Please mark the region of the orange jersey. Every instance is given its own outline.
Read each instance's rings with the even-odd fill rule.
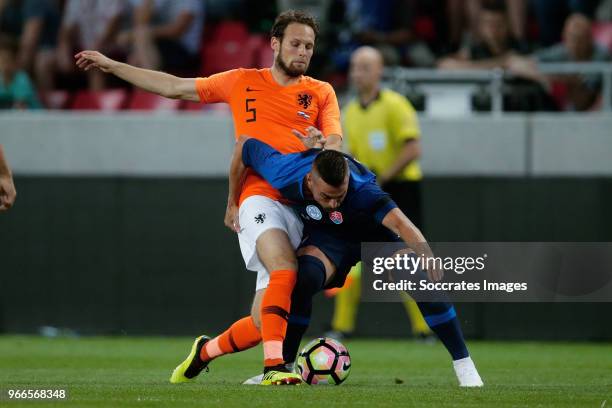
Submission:
[[[209,77],[196,79],[196,86],[201,102],[206,103],[226,102],[231,107],[236,139],[241,135],[253,137],[266,143],[283,153],[292,153],[306,150],[300,140],[292,132],[292,128],[304,134],[309,126],[314,126],[326,136],[333,134],[341,135],[340,113],[335,93],[330,84],[303,75],[298,83],[287,86],[280,85],[274,80],[270,68],[264,69],[237,69],[216,74]],[[249,169],[241,193],[239,203],[251,195],[262,195],[277,200],[281,198],[280,193],[272,187],[261,177]]]

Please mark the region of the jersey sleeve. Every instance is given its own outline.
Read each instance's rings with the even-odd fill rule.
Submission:
[[[392,200],[389,194],[385,192],[373,181],[366,184],[356,191],[354,199],[359,204],[360,210],[371,214],[377,223],[382,224],[382,221],[389,212],[395,208],[397,208],[397,204]]]
[[[297,165],[296,157],[302,153],[287,154],[283,154],[264,142],[251,138],[244,143],[242,153],[242,158],[244,165],[251,168],[261,176],[276,189],[281,189],[296,181],[294,177],[296,173]]]
[[[342,136],[342,130],[340,118],[340,110],[335,92],[331,86],[326,83],[321,94],[321,100],[322,100],[317,127],[326,137],[333,134]]]
[[[418,139],[420,136],[420,132],[417,114],[415,110],[412,106],[409,101],[402,97],[400,97],[398,103],[394,104],[392,111],[390,124],[391,128],[391,134],[397,141],[401,142],[412,139]]]
[[[224,102],[229,103],[230,97],[235,84],[239,80],[244,71],[240,69],[236,69],[215,74],[208,77],[202,77],[196,78],[196,90],[200,98],[200,102],[205,103],[215,103]]]

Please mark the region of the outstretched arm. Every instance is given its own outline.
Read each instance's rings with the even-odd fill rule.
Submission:
[[[144,90],[169,98],[186,100],[199,102],[200,98],[196,89],[196,82],[195,78],[180,78],[166,73],[135,67],[128,64],[119,62],[109,58],[97,51],[85,50],[75,55],[76,65],[83,70],[87,71],[93,68],[99,69],[103,72],[112,74]]]
[[[382,223],[385,226],[401,237],[403,241],[411,247],[415,252],[424,254],[427,257],[433,257],[433,254],[425,238],[421,232],[408,218],[399,208],[394,208],[383,218]],[[441,280],[443,276],[443,271],[435,269],[427,271],[430,280],[435,282]]]
[[[8,210],[13,204],[15,200],[16,196],[16,192],[14,184],[12,177],[12,173],[5,158],[2,145],[0,145],[0,211]]]

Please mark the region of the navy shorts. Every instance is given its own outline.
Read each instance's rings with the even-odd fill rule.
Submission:
[[[303,234],[303,238],[299,248],[313,245],[320,249],[336,267],[336,271],[330,282],[325,287],[324,289],[342,287],[351,268],[361,261],[361,242],[401,242],[401,239],[395,235],[389,230],[382,226],[374,231],[370,231],[364,239],[357,241],[326,232],[319,228],[309,228],[305,224]]]

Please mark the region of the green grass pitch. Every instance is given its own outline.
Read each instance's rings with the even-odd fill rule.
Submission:
[[[192,340],[187,338],[82,338],[78,339],[11,336],[0,336],[0,406],[117,407],[361,407],[612,407],[612,344],[556,343],[470,342],[470,349],[485,383],[484,389],[458,389],[449,358],[441,344],[427,345],[410,341],[356,340],[346,342],[352,357],[352,373],[342,386],[267,387],[238,385],[241,381],[260,372],[261,348],[221,358],[213,362],[209,373],[203,373],[194,383],[175,385],[168,384],[169,374],[188,352]],[[51,387],[68,389],[69,397],[67,401],[7,401],[7,389],[42,389]]]

